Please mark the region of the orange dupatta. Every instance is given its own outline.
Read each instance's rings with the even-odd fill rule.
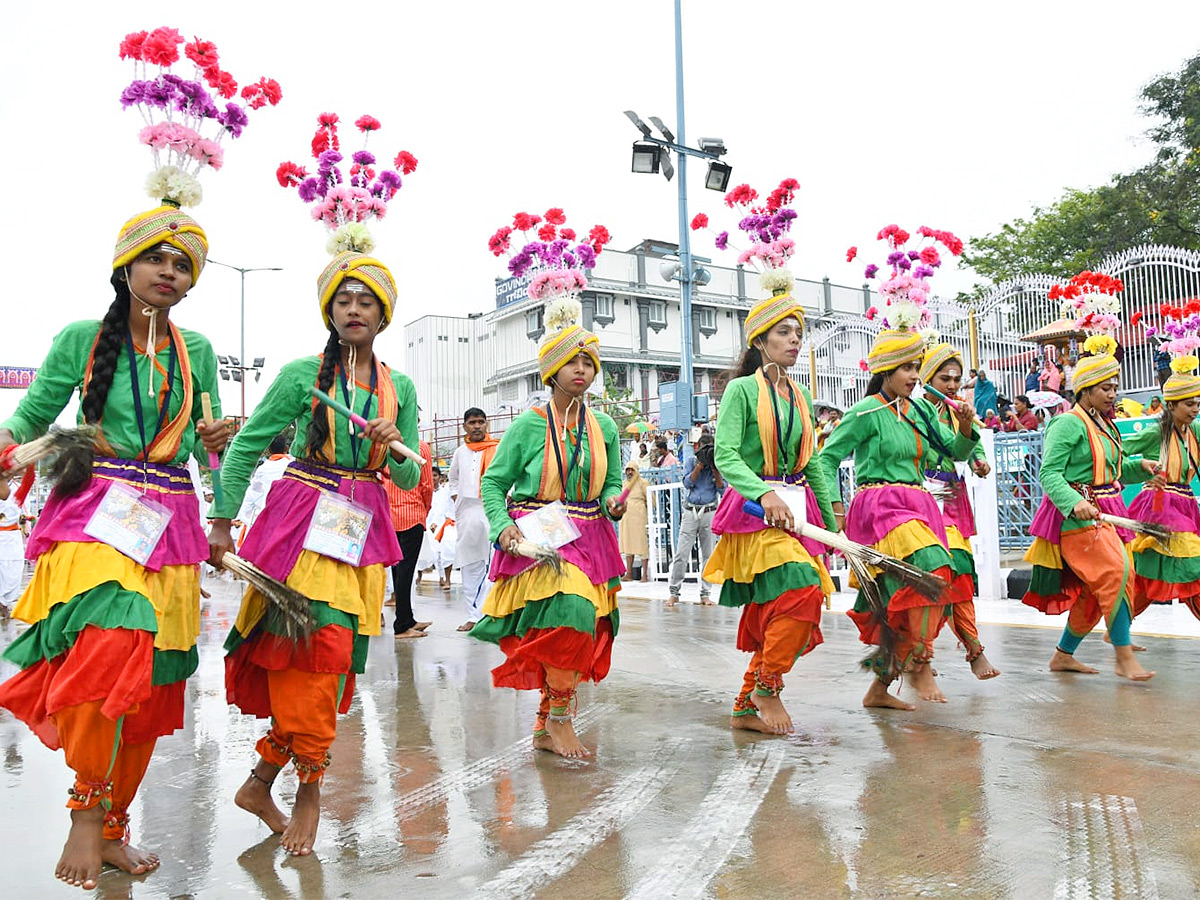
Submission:
[[[761,370],[754,374],[758,387],[756,415],[760,441],[762,445],[764,460],[764,475],[775,476],[799,472],[810,462],[815,446],[815,429],[810,410],[798,385],[788,377],[787,381],[793,393],[801,429],[797,457],[791,471],[786,473],[779,473],[780,450],[778,436],[781,432],[776,417],[775,407],[770,398],[771,388]]]
[[[1076,416],[1084,423],[1092,456],[1094,485],[1106,484],[1120,480],[1122,469],[1122,455],[1120,439],[1097,428],[1091,416],[1076,405],[1068,413]],[[1115,471],[1111,470],[1108,463],[1103,442],[1104,438],[1114,445],[1116,462]]]
[[[378,406],[378,417],[387,419],[394,422],[399,411],[399,403],[390,368],[376,357],[376,395]],[[322,450],[323,458],[337,462],[335,436],[338,431],[334,410],[326,405],[325,412],[329,425],[327,438]],[[385,444],[371,442],[367,463],[364,469],[375,470],[382,469],[386,463],[390,450]],[[327,394],[336,399],[339,381],[336,377]],[[324,405],[314,398],[311,402],[314,416],[318,414],[318,405]],[[359,387],[369,391],[368,386],[358,382]]]
[[[560,431],[551,403],[547,408],[535,407],[536,413],[547,418],[548,424],[543,449],[542,474],[537,497],[545,501],[562,500],[594,500],[599,499],[607,473],[607,448],[599,421],[591,409],[585,406],[583,410],[590,460],[587,497],[568,498],[559,471],[555,447],[552,441],[558,443],[558,450],[565,460],[569,459],[571,440],[564,441],[559,437]]]

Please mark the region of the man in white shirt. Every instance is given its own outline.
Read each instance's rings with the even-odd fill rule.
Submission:
[[[449,470],[450,493],[455,503],[455,519],[457,531],[456,561],[462,574],[464,599],[469,619],[457,629],[468,632],[481,616],[491,552],[488,523],[480,496],[481,478],[499,443],[488,436],[486,414],[479,408],[472,407],[464,413],[465,443],[456,448]]]

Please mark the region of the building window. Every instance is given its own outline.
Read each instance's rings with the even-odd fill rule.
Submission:
[[[707,307],[697,308],[699,330],[704,336],[709,337],[715,334],[717,330],[716,321],[716,309]]]
[[[625,390],[628,386],[628,371],[626,366],[615,366],[609,370],[608,374],[611,375],[613,387],[619,390]]]
[[[436,339],[440,342],[448,342],[449,340],[448,335],[438,335]]]
[[[537,307],[526,312],[526,320],[527,336],[532,340],[539,340],[544,333],[544,325],[543,321],[544,307]]]
[[[667,326],[667,321],[666,302],[661,300],[651,300],[649,304],[648,315],[648,325],[656,332],[660,331]]]
[[[596,324],[601,326],[605,326],[612,323],[615,318],[615,298],[613,294],[597,293],[595,296],[595,310],[593,318]]]
[[[469,343],[469,338],[460,336],[458,339],[459,344],[460,343]]]
[[[543,389],[544,386],[538,374],[531,374],[527,376],[527,393],[531,394]]]

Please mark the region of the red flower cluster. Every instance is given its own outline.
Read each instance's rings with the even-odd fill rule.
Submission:
[[[1193,298],[1180,305],[1161,304],[1159,308],[1160,315],[1164,318],[1172,318],[1176,320],[1180,320],[1186,316],[1194,315],[1200,312],[1200,299]]]
[[[281,90],[279,84],[273,79],[263,78],[258,82],[247,85],[241,90],[241,95],[250,109],[259,109],[266,105],[275,106],[281,98]]]
[[[415,171],[418,165],[418,160],[414,155],[407,151],[400,151],[394,159],[394,166],[400,170],[402,174],[407,175]]]
[[[929,266],[934,267],[939,266],[941,261],[935,246],[928,246],[921,249],[919,255],[922,262]]]
[[[939,230],[933,229],[927,226],[921,226],[918,230],[922,236],[931,238],[942,243],[955,257],[962,253],[964,245],[962,240],[949,231]]]
[[[557,230],[554,224],[547,222],[541,225],[537,232],[539,239],[548,243],[554,241],[557,235]]]
[[[514,215],[513,226],[516,230],[523,231],[528,231],[538,225],[543,219],[539,216],[523,212],[520,212]]]
[[[856,258],[858,250],[857,246],[851,246],[846,252],[846,263],[852,262]]]
[[[379,120],[369,115],[363,115],[356,120],[355,124],[361,132],[369,132],[380,129],[381,125]]]
[[[507,252],[510,247],[510,239],[513,229],[505,225],[489,238],[488,242],[488,246],[494,256],[499,257],[502,253]]]
[[[611,241],[611,237],[607,228],[601,225],[596,225],[590,229],[588,238],[598,256],[601,253],[604,246]]]
[[[877,235],[877,239],[882,240],[888,240],[892,246],[899,247],[905,244],[910,238],[910,234],[895,224],[889,224],[879,231]]]
[[[1085,270],[1072,277],[1066,285],[1053,285],[1048,294],[1050,300],[1065,300],[1074,299],[1088,293],[1102,293],[1112,295],[1125,289],[1122,280],[1104,274]],[[1200,312],[1200,305],[1196,308]],[[1169,308],[1165,304],[1164,309]]]
[[[743,184],[736,187],[726,195],[725,200],[727,207],[732,208],[736,205],[748,205],[758,198],[758,192],[752,188],[747,184]]]
[[[709,221],[709,217],[703,213],[698,213],[692,220],[690,226],[692,230],[697,230],[708,227]]]
[[[278,167],[276,173],[277,180],[281,187],[290,187],[297,186],[308,174],[304,168],[291,162],[283,162]]]
[[[231,99],[237,92],[238,84],[230,73],[220,70],[218,66],[213,66],[203,72],[204,77],[209,86],[215,90],[225,99]]]
[[[128,34],[119,46],[119,54],[121,59],[129,58],[160,66],[170,66],[179,59],[178,45],[185,41],[178,30],[163,26],[151,32],[143,31]]]
[[[566,220],[565,212],[560,208],[555,207],[547,210],[544,215],[545,222],[552,225],[559,226],[564,224]]]
[[[563,227],[559,233],[560,238],[570,241],[576,240],[576,233],[574,229]]]
[[[1132,315],[1130,319],[1130,323],[1132,326],[1136,326],[1140,323],[1144,316],[1144,312],[1139,310]]]
[[[793,178],[783,179],[775,190],[767,197],[766,210],[771,213],[775,213],[780,209],[791,204],[794,197],[794,191],[800,188],[797,180]]]

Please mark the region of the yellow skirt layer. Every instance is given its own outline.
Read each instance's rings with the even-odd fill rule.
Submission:
[[[714,585],[729,581],[747,584],[753,582],[756,576],[787,563],[801,563],[813,567],[818,573],[822,590],[827,596],[833,593],[834,586],[823,563],[810,555],[801,542],[779,528],[767,528],[756,532],[722,534],[704,570],[703,578]]]
[[[1138,535],[1130,546],[1135,553],[1149,551],[1157,553],[1163,556],[1178,558],[1194,558],[1200,556],[1200,536],[1191,532],[1176,532],[1169,542],[1164,544],[1147,535]]]
[[[922,550],[932,547],[945,548],[925,522],[910,520],[896,527],[884,535],[883,539],[872,545],[885,554],[903,560]],[[861,586],[852,569],[849,579],[849,587],[856,589]],[[875,567],[868,567],[873,575],[878,575],[882,570]],[[970,553],[969,544],[964,548]],[[947,528],[948,534],[951,529]]]
[[[1059,545],[1051,543],[1043,538],[1035,538],[1034,542],[1024,556],[1024,561],[1028,562],[1035,566],[1048,569],[1063,569],[1061,549]]]
[[[551,566],[540,564],[512,577],[495,582],[484,603],[483,614],[495,618],[504,618],[523,608],[526,604],[546,599],[560,593],[580,596],[590,601],[595,606],[597,619],[610,615],[617,607],[617,590],[610,591],[606,584],[594,585],[585,573],[571,562],[563,561],[563,575],[557,575]]]
[[[957,526],[951,525],[945,525],[948,541],[949,550],[960,550],[969,553],[973,553],[971,546],[968,540],[964,538]]]
[[[315,600],[327,603],[332,608],[357,617],[359,621],[358,630],[359,635],[377,635],[381,633],[381,614],[387,578],[385,567],[380,563],[357,568],[306,549],[301,553],[286,580],[287,585]],[[247,588],[234,626],[243,636],[248,635],[265,613],[268,601],[253,588]]]
[[[122,589],[146,596],[155,610],[158,628],[154,646],[160,650],[191,650],[200,634],[199,568],[196,564],[165,566],[158,572],[150,572],[128,557],[106,544],[95,542],[58,542],[38,558],[34,573],[13,612],[14,618],[33,624],[46,618],[53,607],[107,582],[117,582]]]

